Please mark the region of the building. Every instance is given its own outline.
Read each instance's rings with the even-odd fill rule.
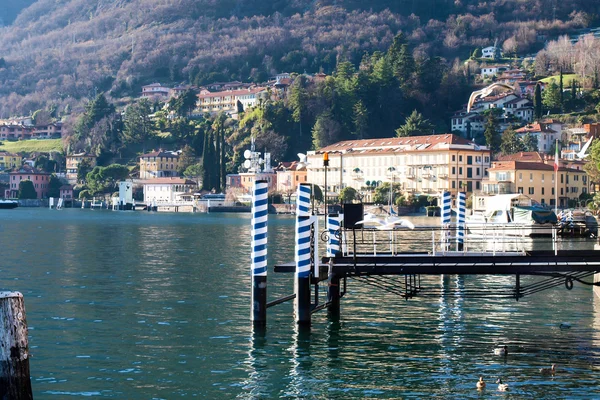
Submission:
[[[22,164],[22,157],[18,155],[7,152],[0,152],[0,171],[13,168],[20,167]]]
[[[153,83],[153,84],[142,86],[142,92],[141,97],[144,98],[151,98],[149,99],[155,98],[161,100],[168,100],[170,96],[171,89],[167,87],[163,86],[159,83]]]
[[[9,187],[5,193],[5,198],[17,198],[20,184],[23,181],[29,180],[33,183],[38,199],[47,198],[47,194],[49,189],[49,183],[51,174],[28,166],[22,166],[19,170],[9,173]]]
[[[211,92],[205,89],[198,94],[197,106],[194,114],[214,113],[224,112],[231,114],[237,114],[238,110],[238,100],[244,110],[256,106],[260,99],[266,99],[268,95],[266,89],[262,87],[254,87],[245,89],[227,90],[216,92]]]
[[[552,151],[556,144],[556,140],[561,140],[561,131],[556,131],[551,128],[552,124],[540,122],[534,122],[516,130],[516,133],[521,137],[528,133],[530,133],[537,138],[539,152],[548,153]]]
[[[62,122],[56,122],[51,124],[43,125],[36,125],[34,129],[33,136],[35,138],[41,139],[52,138],[60,138],[62,134]]]
[[[282,163],[276,168],[277,180],[277,192],[284,194],[290,194],[295,193],[296,189],[300,183],[307,183],[307,172],[305,166],[299,166],[298,161],[293,161],[295,162]]]
[[[243,190],[243,194],[251,194],[254,186],[254,182],[260,180],[267,181],[268,187],[268,191],[271,192],[275,191],[277,188],[277,173],[272,171],[268,172],[266,170],[262,172],[251,172],[239,173],[239,181]]]
[[[496,47],[494,46],[489,46],[482,49],[482,58],[492,59],[495,58],[496,51]]]
[[[163,177],[142,181],[141,183],[143,186],[144,200],[144,204],[164,203],[173,203],[178,200],[179,200],[182,195],[194,193],[197,189],[197,184],[195,181],[183,178],[175,177]]]
[[[365,194],[365,201],[369,201],[369,188],[384,182],[393,182],[399,184],[404,193],[410,195],[436,195],[443,191],[450,191],[454,197],[459,192],[471,192],[481,190],[481,181],[487,177],[490,160],[490,150],[473,142],[454,134],[441,134],[437,135],[343,141],[307,154],[307,178],[309,182],[323,187],[325,182],[325,170],[323,164],[323,152],[329,152],[329,161],[327,185],[328,192],[339,192],[340,188],[351,187]]]
[[[544,162],[524,161],[494,161],[489,169],[489,177],[483,181],[482,195],[486,196],[498,194],[508,194],[519,193],[524,194],[539,203],[554,207],[557,203],[560,208],[569,207],[569,201],[575,200],[579,201],[580,194],[588,192],[588,177],[584,170],[565,167],[561,165],[558,170],[558,180],[555,186],[555,178],[554,163],[548,159]],[[473,203],[475,209],[482,209],[481,201],[476,198]]]
[[[162,177],[174,177],[178,176],[179,162],[179,153],[160,150],[145,154],[140,157],[140,179],[150,179]]]
[[[73,186],[71,185],[62,185],[59,189],[60,193],[58,198],[62,198],[64,202],[68,202],[73,200],[74,199],[73,194]]]
[[[96,156],[82,152],[66,156],[66,177],[69,182],[76,183],[78,174],[79,165],[85,160],[89,164],[90,168],[94,168],[96,165]]]
[[[30,139],[33,137],[35,129],[33,126],[17,124],[9,124],[7,125],[0,125],[0,140],[25,140]]]
[[[494,76],[498,75],[510,69],[510,65],[485,65],[481,67],[481,78],[483,79]]]

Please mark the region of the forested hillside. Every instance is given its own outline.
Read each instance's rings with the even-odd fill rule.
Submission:
[[[156,81],[168,84],[185,82],[200,84],[222,80],[263,81],[277,72],[332,72],[339,61],[346,60],[357,66],[366,54],[387,50],[398,32],[403,31],[417,61],[440,56],[450,65],[455,57],[465,58],[476,48],[508,41],[513,51],[524,54],[542,49],[544,38],[576,30],[595,22],[600,14],[600,2],[585,0],[501,0],[482,2],[478,0],[413,0],[360,2],[355,0],[320,1],[298,0],[263,1],[259,0],[39,0],[20,13],[15,22],[0,31],[0,117],[29,113],[53,103],[52,109],[60,111],[81,109],[82,105],[97,92],[106,92],[112,99],[138,95],[141,85]],[[13,2],[4,1],[4,10]]]

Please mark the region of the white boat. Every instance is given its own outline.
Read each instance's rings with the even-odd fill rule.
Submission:
[[[597,237],[598,233],[598,222],[592,213],[586,209],[565,209],[558,214],[559,226],[559,234],[571,236],[590,237]]]
[[[534,204],[530,198],[521,194],[511,194],[507,195],[498,195],[488,198],[486,210],[482,213],[475,213],[466,219],[466,223],[467,233],[471,235],[490,236],[518,236],[522,237],[545,236],[551,236],[557,222],[556,214],[551,210],[537,204]]]

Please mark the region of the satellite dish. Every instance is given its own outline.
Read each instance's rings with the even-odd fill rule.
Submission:
[[[251,161],[249,160],[245,160],[244,165],[244,167],[248,169],[248,167],[249,169],[251,165]]]
[[[249,159],[251,158],[252,152],[248,149],[244,151],[244,158]]]

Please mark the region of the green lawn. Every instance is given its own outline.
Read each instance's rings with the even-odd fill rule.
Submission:
[[[564,74],[563,77],[563,88],[567,88],[570,87],[572,79],[573,80],[580,81],[579,75],[575,74]],[[560,75],[555,75],[557,76],[553,76],[542,79],[541,81],[545,83],[550,83],[554,79],[555,83],[558,85],[560,81]]]
[[[47,152],[56,151],[61,152],[63,151],[61,139],[34,139],[30,140],[10,141],[0,141],[0,151],[4,151],[13,153],[28,152]]]

